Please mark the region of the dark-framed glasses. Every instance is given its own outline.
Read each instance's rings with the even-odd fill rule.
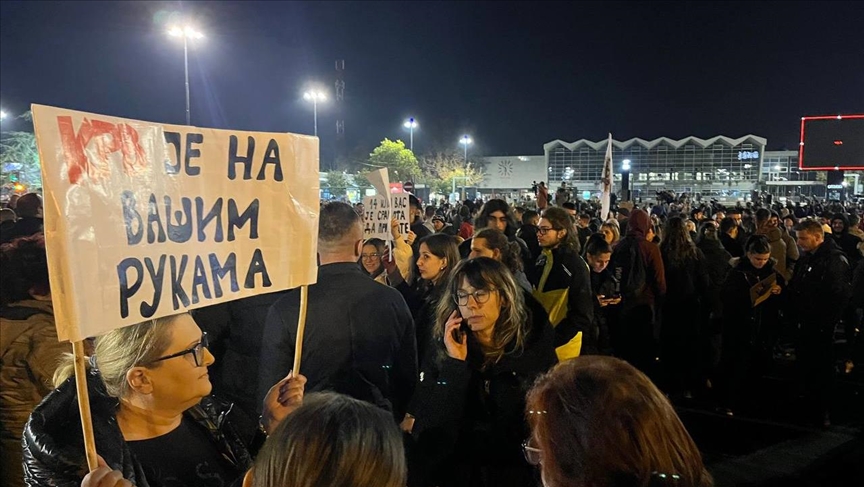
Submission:
[[[178,357],[184,356],[188,354],[192,354],[196,367],[200,367],[204,365],[204,349],[209,346],[207,334],[206,332],[202,333],[201,341],[194,345],[192,348],[185,350],[166,356],[155,359],[153,362],[154,363]]]
[[[455,303],[460,306],[465,306],[468,304],[469,296],[472,296],[477,304],[483,304],[489,301],[492,293],[497,291],[497,289],[491,289],[489,290],[482,289],[472,292],[474,293],[469,293],[462,291],[457,291],[453,296]]]
[[[537,233],[541,235],[546,235],[548,232],[558,230],[553,227],[549,226],[551,227],[537,227]]]
[[[535,447],[531,446],[530,441],[532,440],[528,439],[523,441],[522,445],[523,454],[527,462],[531,465],[536,466],[540,464],[542,460],[542,450]]]
[[[374,260],[380,257],[382,255],[378,253],[370,253],[368,254],[361,254],[361,259],[364,260]]]

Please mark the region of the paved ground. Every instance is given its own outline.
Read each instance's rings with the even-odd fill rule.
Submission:
[[[773,377],[764,377],[753,402],[758,405],[731,417],[718,413],[708,401],[691,401],[676,405],[678,412],[703,454],[707,467],[714,477],[716,487],[827,487],[864,486],[864,375],[860,370],[839,376],[831,425],[827,428],[803,420],[802,404],[788,370],[781,367]]]

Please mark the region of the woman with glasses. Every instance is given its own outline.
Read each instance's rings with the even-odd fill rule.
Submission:
[[[583,356],[560,364],[537,381],[528,395],[526,413],[532,432],[523,446],[526,459],[539,467],[544,485],[550,487],[590,486],[595,487],[631,486],[636,487],[710,487],[714,482],[704,467],[700,452],[667,399],[646,376],[628,363],[616,358],[600,356]]]
[[[437,307],[435,327],[436,349],[422,365],[420,379],[410,411],[415,420],[407,428],[414,442],[409,445],[409,485],[486,486],[499,487],[533,485],[533,472],[521,456],[520,445],[527,431],[524,415],[525,394],[535,379],[555,364],[554,333],[541,307],[525,302],[522,291],[507,268],[491,258],[480,257],[459,262],[449,279]]]
[[[211,386],[206,368],[215,361],[208,349],[206,337],[189,314],[184,313],[114,330],[95,339],[95,349],[87,379],[97,452],[109,467],[122,473],[124,478],[139,486],[188,485],[228,485],[242,477],[269,431],[302,402],[305,378],[291,375],[272,387],[264,400],[262,417],[257,424],[231,405],[210,396]],[[55,374],[56,389],[33,411],[24,431],[25,482],[29,485],[71,486],[80,484],[86,468],[71,356],[67,356]]]
[[[359,263],[364,272],[371,277],[382,284],[386,284],[386,273],[382,262],[382,258],[386,249],[386,245],[384,241],[376,238],[372,238],[365,241],[362,249]]]

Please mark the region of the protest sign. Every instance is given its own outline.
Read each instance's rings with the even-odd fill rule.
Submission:
[[[43,175],[46,248],[55,317],[59,339],[77,341],[128,325],[226,301],[297,287],[316,282],[318,206],[318,140],[313,137],[281,133],[260,133],[166,125],[33,105],[32,110]]]
[[[407,236],[410,229],[409,212],[409,195],[404,193],[389,195],[392,206],[388,205],[387,197],[383,195],[368,196],[363,199],[364,211],[364,239],[376,238],[386,241],[392,240],[390,225],[391,218],[399,221],[399,234]]]

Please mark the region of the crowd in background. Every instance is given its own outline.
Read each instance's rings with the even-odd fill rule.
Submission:
[[[390,241],[363,238],[362,204],[322,203],[318,237],[319,279],[310,289],[301,374],[291,371],[300,305],[299,290],[260,295],[115,330],[90,342],[88,380],[101,468],[87,476],[68,347],[57,342],[38,194],[16,200],[17,215],[3,210],[2,239],[0,440],[4,485],[142,485],[525,486],[712,485],[701,455],[671,406],[696,397],[729,415],[747,414],[760,382],[778,354],[793,354],[807,421],[830,426],[834,380],[864,361],[860,332],[864,297],[864,235],[860,204],[753,202],[730,207],[663,192],[647,204],[619,203],[602,216],[598,202],[573,199],[566,187],[551,194],[540,184],[535,208],[518,207],[500,199],[424,205],[410,196],[410,233],[403,235],[394,221]]]

